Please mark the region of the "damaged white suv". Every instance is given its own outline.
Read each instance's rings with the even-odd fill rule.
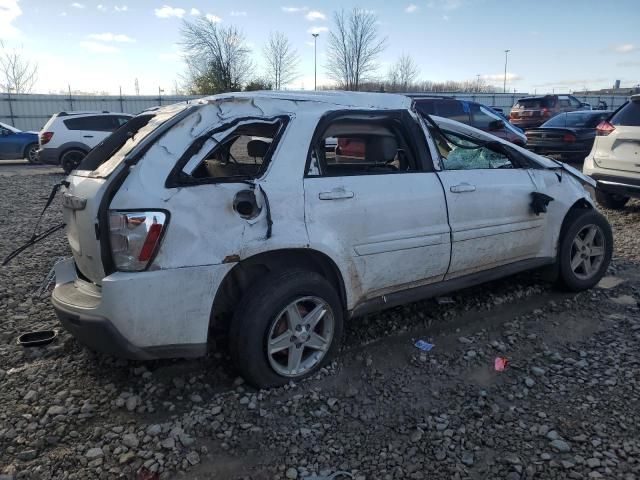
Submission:
[[[442,118],[419,117],[408,97],[386,94],[256,92],[221,95],[141,113],[96,147],[68,178],[63,197],[66,231],[74,257],[57,265],[53,303],[62,324],[83,343],[96,350],[139,359],[206,355],[211,333],[223,329],[228,335],[230,351],[243,377],[258,387],[278,385],[310,375],[329,360],[338,348],[345,319],[546,265],[562,285],[576,291],[594,286],[605,273],[613,251],[610,224],[594,209],[592,180],[568,166],[537,155],[468,126]]]

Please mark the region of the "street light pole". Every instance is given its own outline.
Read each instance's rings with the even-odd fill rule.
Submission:
[[[507,49],[505,51],[504,49],[505,55],[505,61],[504,74],[503,93],[506,93],[506,88],[507,68],[507,64],[508,54],[510,51],[511,50]]]
[[[311,33],[314,38],[314,90],[317,90],[317,38],[319,35],[319,33]]]
[[[480,74],[475,75],[477,76],[477,91],[479,94],[480,90]]]

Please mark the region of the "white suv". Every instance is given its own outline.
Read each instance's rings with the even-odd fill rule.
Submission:
[[[112,113],[104,111],[102,112],[63,112],[53,115],[40,131],[39,138],[38,162],[47,164],[60,165],[67,174],[75,168],[91,149],[132,118],[132,115],[123,113]]]
[[[640,197],[640,95],[633,95],[628,102],[614,112],[609,121],[604,121],[597,127],[595,140],[590,154],[586,157],[583,169],[584,173],[597,180],[597,190],[596,194],[598,202],[607,208],[618,209],[624,208],[630,197]]]
[[[562,285],[575,291],[595,286],[606,270],[612,254],[612,232],[605,218],[595,210],[591,194],[595,182],[572,168],[527,151],[474,128],[444,118],[421,117],[414,112],[411,99],[401,95],[336,92],[331,93],[253,92],[221,95],[140,114],[89,153],[79,168],[66,178],[63,199],[67,236],[74,257],[57,265],[53,304],[62,324],[83,343],[96,350],[139,359],[205,355],[212,330],[227,331],[232,356],[245,379],[258,387],[277,385],[312,374],[337,352],[345,319],[539,267],[548,267]],[[348,157],[335,154],[336,143],[353,146]]]

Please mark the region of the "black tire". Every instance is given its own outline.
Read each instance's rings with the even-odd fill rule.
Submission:
[[[34,144],[28,144],[23,153],[23,158],[26,158],[29,162],[30,164],[34,164],[38,163],[38,158],[37,151],[39,147],[40,146],[36,143],[32,143]]]
[[[61,155],[60,160],[60,164],[64,171],[67,175],[77,167],[86,155],[85,151],[77,149],[71,149],[66,151]]]
[[[339,348],[343,327],[343,307],[336,289],[322,276],[310,270],[288,270],[271,272],[255,283],[241,300],[234,314],[229,333],[229,345],[232,358],[236,367],[247,382],[257,388],[266,388],[284,385],[292,380],[297,381],[313,374],[333,357]],[[274,324],[283,318],[280,314],[286,306],[300,298],[311,296],[322,300],[331,310],[333,317],[333,334],[323,357],[313,367],[301,374],[294,376],[285,376],[274,369],[267,351],[267,342]],[[307,358],[316,350],[307,349],[312,352]]]
[[[558,281],[561,287],[570,291],[580,291],[588,289],[596,285],[604,275],[609,265],[612,256],[613,246],[613,237],[611,228],[605,217],[596,210],[586,210],[578,209],[570,212],[565,220],[558,253],[559,276]],[[596,234],[601,239],[603,255],[600,263],[588,275],[584,267],[577,267],[583,271],[578,273],[571,266],[572,259],[580,253],[574,244],[576,237],[584,232],[589,226],[595,226],[600,232]],[[589,256],[589,251],[584,254]]]
[[[597,188],[596,193],[596,199],[599,204],[606,208],[616,210],[623,209],[628,202],[630,198],[621,195],[613,194],[605,192]]]

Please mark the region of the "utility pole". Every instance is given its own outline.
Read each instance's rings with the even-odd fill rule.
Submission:
[[[504,74],[503,93],[506,93],[506,89],[507,71],[507,66],[508,54],[510,51],[511,50],[507,49],[505,51],[504,49],[505,55],[505,61]]]
[[[162,105],[162,98],[161,96],[164,91],[159,85],[158,89],[159,95],[159,105]]]
[[[319,35],[319,33],[311,33],[314,38],[314,90],[317,90],[317,38]]]
[[[477,91],[479,94],[480,90],[480,74],[475,75],[477,76]]]
[[[137,78],[135,78],[134,87],[136,94],[136,96],[139,96],[139,83]]]

